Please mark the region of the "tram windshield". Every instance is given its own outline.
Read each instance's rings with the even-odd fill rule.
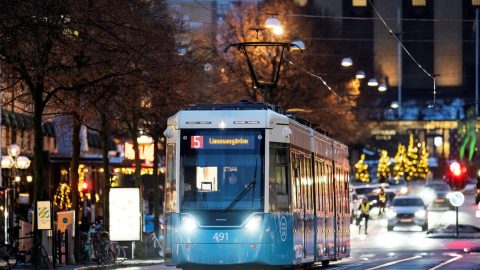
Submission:
[[[180,197],[182,210],[199,209],[206,209],[230,211],[239,210],[263,210],[263,196],[264,182],[263,178],[264,150],[264,135],[262,130],[242,129],[210,129],[208,130],[182,130],[181,141],[181,148]]]

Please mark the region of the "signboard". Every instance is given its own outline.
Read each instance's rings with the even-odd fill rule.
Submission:
[[[37,226],[38,230],[51,230],[51,205],[50,201],[37,201]]]
[[[450,201],[451,205],[455,207],[459,207],[459,206],[463,205],[464,201],[465,201],[465,197],[464,197],[463,193],[456,191],[458,192],[453,192],[451,196],[450,197]]]
[[[73,211],[65,211],[63,212],[58,212],[57,215],[57,229],[64,233],[66,229],[67,229],[71,230],[70,234],[75,230],[74,225],[75,216],[75,212]],[[72,226],[71,228],[67,228],[70,226]]]
[[[193,149],[255,149],[255,135],[245,135],[223,136],[200,136],[196,135],[194,136],[190,136],[190,148]]]
[[[113,241],[136,241],[140,240],[141,228],[140,198],[140,193],[139,188],[112,188],[109,193],[110,227],[109,226],[110,234],[110,239]]]
[[[139,155],[141,160],[144,160],[149,162],[153,161],[154,157],[154,145],[155,144],[152,143],[148,144],[139,144]],[[135,159],[135,153],[133,148],[133,144],[129,142],[125,142],[124,147],[124,154],[126,159],[133,160]]]

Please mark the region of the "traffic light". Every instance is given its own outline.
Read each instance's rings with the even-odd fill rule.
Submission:
[[[82,184],[82,193],[85,194],[89,192],[89,187],[88,183],[84,181]]]
[[[467,180],[467,170],[466,166],[463,165],[456,161],[452,161],[448,166],[448,171],[446,176],[448,184],[453,188],[451,189],[459,190],[464,188],[466,184]]]

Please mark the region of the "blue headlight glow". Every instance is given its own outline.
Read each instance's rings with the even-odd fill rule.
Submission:
[[[259,215],[251,215],[246,222],[245,227],[247,230],[252,231],[256,231],[260,226],[262,222],[262,217]]]
[[[194,231],[197,227],[197,224],[195,220],[192,216],[191,216],[186,215],[182,217],[182,226],[183,230],[187,231],[188,232]]]

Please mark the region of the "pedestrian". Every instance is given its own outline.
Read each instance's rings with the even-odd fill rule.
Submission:
[[[378,204],[379,212],[378,216],[380,216],[384,213],[385,213],[386,202],[387,200],[386,193],[383,188],[381,188],[379,193],[378,194]]]
[[[369,234],[367,232],[367,231],[369,215],[370,208],[370,204],[367,197],[364,197],[359,207],[360,215],[358,219],[357,220],[357,226],[359,226],[363,217],[365,220],[365,235]]]

